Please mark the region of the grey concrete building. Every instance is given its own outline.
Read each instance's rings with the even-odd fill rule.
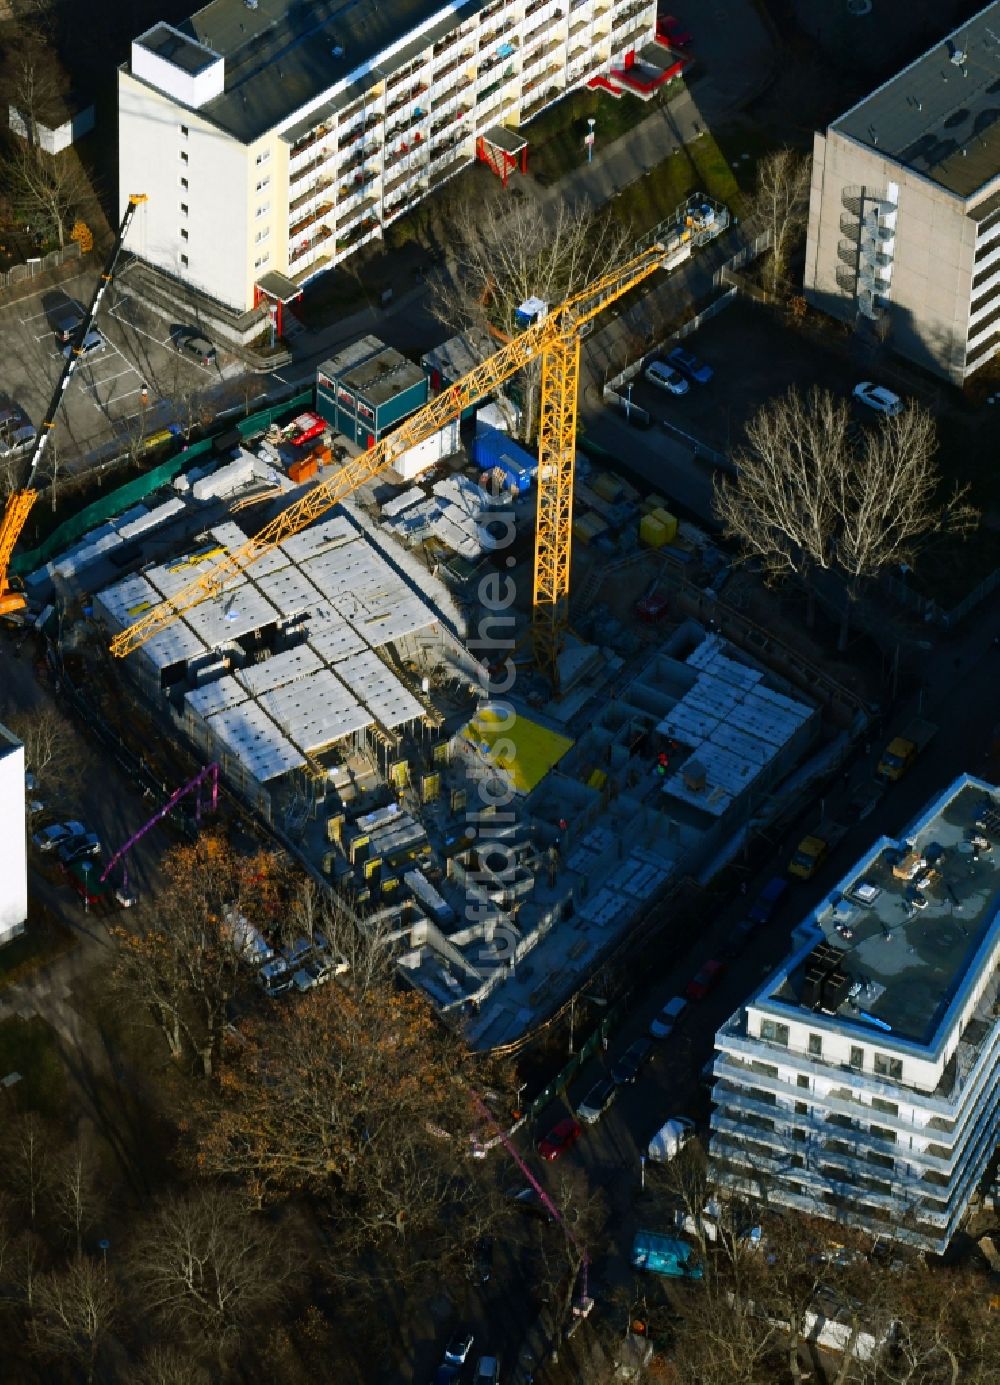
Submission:
[[[815,136],[805,275],[805,297],[815,306],[843,320],[869,324],[901,355],[959,384],[992,357],[1000,341],[1000,61],[1000,0],[991,4]]]

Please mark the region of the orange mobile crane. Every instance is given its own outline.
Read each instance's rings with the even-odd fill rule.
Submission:
[[[317,485],[264,526],[258,534],[227,554],[214,567],[144,614],[116,636],[109,647],[116,657],[125,657],[186,610],[223,591],[228,580],[239,579],[251,564],[347,498],[357,487],[391,467],[394,458],[428,438],[539,357],[542,363],[533,602],[533,641],[536,664],[558,688],[558,661],[567,627],[570,573],[572,509],[581,331],[607,306],[618,300],[659,269],[672,267],[690,252],[688,231],[666,246],[658,242],[556,306],[367,451],[349,461],[329,479]]]
[[[92,328],[104,294],[113,277],[126,235],[138,206],[147,200],[146,194],[131,194],[114,245],[105,265],[84,319],[77,329],[44,419],[39,427],[29,465],[25,485],[10,495],[0,523],[0,616],[9,616],[22,610],[26,604],[24,596],[11,587],[9,571],[13,551],[38,495],[32,484],[71,379],[81,358],[82,345]]]

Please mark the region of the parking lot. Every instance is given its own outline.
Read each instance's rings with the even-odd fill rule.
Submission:
[[[941,404],[946,390],[894,360],[875,366],[852,351],[853,341],[834,326],[825,331],[793,326],[777,311],[741,297],[683,341],[683,347],[712,368],[714,375],[708,384],[692,383],[686,393],[678,396],[647,382],[641,374],[635,378],[630,399],[653,417],[653,427],[639,430],[608,408],[588,409],[584,431],[632,474],[678,503],[680,511],[710,521],[713,468],[707,454],[728,454],[743,442],[746,422],[761,405],[795,386],[804,391],[815,385],[848,399],[859,380],[872,379],[907,397],[916,398],[933,410]]]
[[[208,366],[175,349],[175,331],[194,324],[171,324],[158,319],[114,285],[104,299],[96,325],[106,344],[81,362],[63,403],[56,435],[63,456],[83,453],[126,431],[133,422],[145,418],[148,426],[161,425],[176,413],[176,406],[160,405],[163,400],[177,401],[242,373],[238,361],[223,356]],[[63,363],[62,346],[57,336],[57,323],[76,312],[82,316],[94,290],[97,274],[91,269],[64,284],[0,309],[0,330],[6,347],[0,365],[0,394],[22,406],[36,427],[44,416]]]

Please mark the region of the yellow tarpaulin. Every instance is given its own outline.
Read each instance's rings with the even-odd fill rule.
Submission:
[[[530,792],[573,745],[573,740],[553,731],[522,715],[514,716],[487,706],[464,728],[462,735],[474,744],[488,746],[497,765],[511,775],[516,789],[523,793]]]

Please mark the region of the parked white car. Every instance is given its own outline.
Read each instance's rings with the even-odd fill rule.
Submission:
[[[670,1036],[688,1008],[688,1002],[685,997],[675,996],[664,1006],[650,1024],[649,1033],[654,1039],[664,1039]]]
[[[656,360],[646,366],[644,372],[645,379],[650,383],[675,395],[685,395],[689,389],[689,383],[678,371],[664,362]]]
[[[901,397],[884,387],[876,385],[872,382],[864,381],[856,385],[853,391],[854,398],[875,411],[888,416],[896,416],[902,412],[904,405]]]
[[[670,1162],[695,1136],[695,1124],[691,1119],[683,1116],[675,1116],[666,1122],[650,1141],[647,1152],[648,1159],[655,1162]]]

